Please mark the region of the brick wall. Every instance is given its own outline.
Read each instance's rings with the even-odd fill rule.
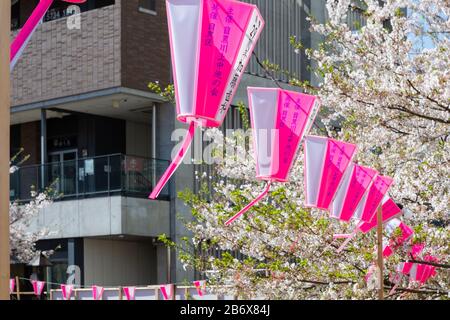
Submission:
[[[170,53],[166,14],[165,1],[161,0],[157,1],[156,15],[139,12],[139,0],[127,0],[122,2],[122,86],[144,90],[148,90],[147,87],[149,81],[159,81],[164,85],[169,82],[170,74]]]
[[[68,30],[66,18],[44,23],[37,29],[16,66],[12,75],[12,106],[37,102],[120,86],[147,91],[148,81],[159,81],[164,85],[170,82],[170,53],[165,6],[165,1],[157,0],[157,15],[139,12],[139,0],[117,0],[115,5],[81,13],[81,30]]]
[[[121,22],[121,1],[116,0],[116,5],[81,13],[81,30],[69,30],[66,18],[44,23],[37,29],[14,70],[11,81],[12,91],[11,104],[14,106],[78,94],[117,86],[121,85]]]

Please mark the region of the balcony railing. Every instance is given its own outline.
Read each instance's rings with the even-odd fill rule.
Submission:
[[[147,197],[170,163],[164,160],[145,158],[120,154],[50,163],[42,165],[23,166],[10,175],[10,201],[27,201],[31,199],[33,191],[40,192],[47,190],[58,200],[74,199],[117,194],[134,197]],[[162,191],[159,200],[169,200],[169,189],[167,185]]]

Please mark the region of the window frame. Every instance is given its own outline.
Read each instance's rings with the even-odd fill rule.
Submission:
[[[157,5],[156,0],[151,0],[149,1],[153,1],[154,5],[154,10],[146,8],[143,4],[142,5],[143,0],[140,0],[138,6],[138,11],[142,13],[153,15],[157,15],[157,13],[156,9]]]

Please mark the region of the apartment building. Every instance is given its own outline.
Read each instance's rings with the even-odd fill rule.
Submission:
[[[171,83],[170,53],[164,0],[90,0],[77,8],[56,0],[33,37],[12,73],[11,124],[11,156],[22,147],[29,158],[11,177],[10,201],[28,201],[32,188],[39,191],[51,186],[61,196],[42,211],[33,225],[33,229],[48,228],[49,234],[36,245],[40,250],[55,250],[46,269],[20,265],[12,265],[12,274],[28,277],[32,271],[49,282],[64,283],[77,269],[68,266],[79,266],[78,280],[80,285],[140,285],[181,282],[199,277],[194,271],[185,270],[173,254],[157,241],[158,235],[165,234],[175,241],[189,234],[178,217],[190,218],[190,211],[177,196],[178,191],[197,188],[194,177],[195,166],[186,164],[176,173],[157,201],[148,200],[148,195],[169,163],[171,152],[177,141],[171,141],[171,132],[184,126],[175,120],[175,107],[147,88],[149,81],[158,81],[163,85]],[[294,73],[300,78],[315,82],[304,56],[295,53],[289,44],[289,37],[294,35],[309,47],[321,39],[308,31],[307,15],[324,19],[324,0],[247,0],[258,5],[267,25],[254,53],[262,61],[267,59]],[[246,86],[275,86],[253,56],[232,105],[247,101]],[[16,35],[39,0],[12,0],[12,38]],[[239,127],[240,119],[236,109],[231,107],[223,128]],[[79,11],[79,29],[73,20]],[[280,82],[287,86],[285,76],[279,75]]]

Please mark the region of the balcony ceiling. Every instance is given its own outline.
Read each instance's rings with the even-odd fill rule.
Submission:
[[[147,123],[151,120],[152,106],[156,103],[163,102],[155,95],[146,93],[144,94],[137,93],[132,90],[124,89],[126,90],[105,91],[104,94],[92,94],[74,97],[68,97],[25,106],[16,106],[12,108],[11,121],[12,125],[40,120],[40,113],[42,108],[50,109],[47,114],[47,118],[52,118],[63,117],[73,112],[83,113],[108,117],[137,122]],[[51,111],[51,109],[66,110],[68,113]]]

